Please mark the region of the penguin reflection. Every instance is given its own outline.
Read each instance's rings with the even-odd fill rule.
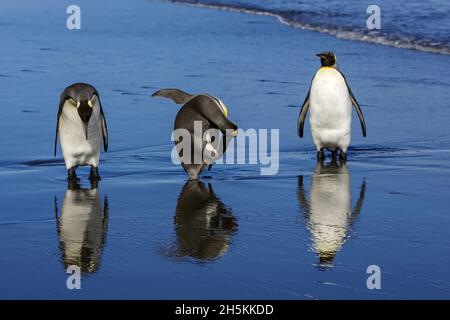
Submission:
[[[311,188],[309,200],[309,205],[306,199],[303,182],[303,176],[298,176],[298,198],[305,215],[307,225],[312,237],[312,246],[320,258],[319,267],[331,267],[334,259],[346,240],[347,235],[353,223],[361,212],[365,196],[366,188],[365,181],[363,181],[360,190],[359,198],[353,210],[352,209],[350,174],[348,169],[345,163],[338,163],[335,159],[330,163],[325,165],[323,161],[318,162],[311,179]]]
[[[229,243],[237,228],[237,224],[236,219],[231,212],[215,194],[210,183],[207,187],[202,181],[189,181],[183,188],[178,199],[174,221],[177,240],[175,246],[171,251],[170,256],[181,257],[191,257],[203,261],[209,261],[221,257],[227,252]]]
[[[61,257],[65,268],[71,265],[79,266],[82,272],[87,273],[91,273],[97,271],[100,265],[102,254],[106,239],[108,215],[108,199],[105,197],[102,209],[101,197],[97,182],[93,182],[90,189],[81,188],[78,184],[69,182],[68,188],[65,194],[60,216],[58,218],[58,209],[55,198],[55,205],[57,225],[57,229],[60,242]]]

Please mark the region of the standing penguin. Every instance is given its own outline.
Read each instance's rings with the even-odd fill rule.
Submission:
[[[304,186],[303,176],[298,176],[298,199],[305,217],[305,221],[311,234],[312,247],[320,259],[318,267],[331,267],[334,259],[336,255],[341,249],[348,237],[349,232],[354,223],[359,216],[362,210],[366,193],[366,184],[364,179],[361,185],[358,200],[352,209],[351,179],[349,170],[344,162],[338,163],[335,159],[330,163],[325,165],[324,161],[319,161],[311,178],[311,185],[309,199],[307,198]]]
[[[66,167],[68,171],[68,181],[77,181],[76,168],[79,166],[91,165],[90,178],[91,182],[100,180],[98,169],[102,139],[105,152],[108,150],[108,133],[107,126],[98,91],[92,85],[81,83],[77,83],[71,85],[65,89],[61,95],[58,113],[54,151],[55,157],[57,150],[57,141],[59,136]]]
[[[331,52],[325,52],[317,55],[320,57],[322,67],[316,73],[313,79],[307,96],[303,104],[298,118],[297,127],[298,133],[301,138],[303,137],[304,126],[308,110],[310,110],[310,123],[313,140],[317,150],[317,156],[318,160],[324,159],[324,148],[331,150],[335,159],[339,148],[341,160],[346,161],[347,151],[351,138],[352,105],[354,106],[358,115],[361,124],[363,136],[366,137],[366,126],[363,114],[359,105],[352,92],[344,75],[337,67],[335,54]]]
[[[176,104],[183,104],[176,117],[174,127],[174,135],[176,148],[180,157],[182,166],[188,175],[190,180],[198,180],[202,170],[206,167],[210,169],[214,161],[220,158],[223,154],[232,137],[236,137],[238,127],[228,119],[228,110],[224,103],[219,99],[208,94],[192,95],[177,89],[163,89],[152,94],[152,98],[156,96],[172,99]],[[189,135],[187,137],[183,136],[184,131]],[[190,142],[183,139],[189,138]],[[199,133],[197,129],[201,129]]]
[[[102,256],[106,241],[107,233],[109,205],[107,197],[104,197],[103,202],[97,182],[93,182],[90,189],[81,188],[80,184],[74,183],[69,183],[68,188],[65,194],[61,209],[59,210],[55,196],[55,214],[57,225],[57,231],[60,243],[61,259],[65,269],[73,264],[81,268],[81,272],[90,273],[97,271],[100,265]]]

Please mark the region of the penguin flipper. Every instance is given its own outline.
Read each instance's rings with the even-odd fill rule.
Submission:
[[[305,216],[308,214],[309,210],[309,205],[307,200],[306,195],[304,188],[304,179],[303,175],[299,175],[301,176],[298,176],[298,190],[297,194],[299,202],[303,210],[303,212]]]
[[[364,137],[366,137],[367,132],[365,120],[360,106],[353,94],[349,86],[347,85],[351,99],[353,105],[356,111],[361,124],[362,132]]]
[[[215,125],[223,134],[228,134],[227,130],[231,130],[235,131],[238,129],[237,125],[228,119],[224,114],[224,113],[217,108],[217,104],[212,97],[205,95],[200,95],[192,100],[193,106],[199,113],[209,121]]]
[[[99,103],[101,115],[102,130],[103,142],[104,151],[106,152],[108,151],[109,143],[108,131],[106,119],[104,113],[100,99],[100,98],[97,94],[97,96]]]
[[[109,147],[109,141],[107,125],[105,117],[103,111],[102,112],[102,133],[103,139],[104,151],[107,152]]]
[[[354,107],[356,111],[361,124],[362,131],[363,135],[363,137],[366,137],[367,131],[365,120],[363,115],[362,110],[351,89],[346,78],[342,72],[338,70],[341,74],[345,81],[351,100],[352,104]]]
[[[303,103],[298,119],[297,123],[297,127],[298,135],[301,137],[299,138],[303,138],[304,130],[304,126],[306,121],[306,117],[310,106],[310,89]]]
[[[62,109],[63,111],[64,104],[67,98],[65,95],[62,95],[60,99],[59,107],[57,117],[57,122],[55,135],[54,146],[54,155],[56,158],[57,152],[57,146],[59,130],[59,126],[60,118],[62,114]]]
[[[360,190],[360,194],[357,202],[351,216],[351,223],[353,223],[359,215],[362,209],[364,202],[366,191],[366,182],[367,181],[363,180]]]
[[[157,91],[152,94],[152,97],[163,97],[171,99],[177,104],[184,104],[191,99],[194,96],[183,91],[178,89],[168,88],[169,89],[164,89]]]

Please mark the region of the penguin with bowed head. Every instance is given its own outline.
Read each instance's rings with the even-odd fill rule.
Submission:
[[[58,111],[54,151],[55,157],[57,152],[57,142],[59,137],[62,151],[68,175],[68,180],[72,182],[78,181],[76,170],[79,166],[89,166],[91,167],[89,180],[94,181],[101,180],[98,169],[102,142],[105,153],[108,149],[108,130],[99,94],[97,90],[91,85],[83,83],[76,83],[69,86],[62,92]]]
[[[238,126],[228,119],[228,109],[221,99],[208,94],[200,94],[196,95],[190,94],[178,89],[162,89],[152,94],[152,97],[163,97],[171,99],[177,104],[183,105],[176,116],[174,126],[174,140],[181,163],[190,180],[198,180],[200,175],[205,168],[210,170],[215,160],[219,159],[223,154],[232,138],[237,135]],[[197,133],[196,127],[201,130]]]

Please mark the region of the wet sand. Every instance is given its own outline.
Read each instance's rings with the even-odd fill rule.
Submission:
[[[188,7],[154,1],[134,1],[132,6],[118,1],[82,1],[82,31],[68,31],[65,27],[66,5],[55,0],[24,6],[8,0],[0,4],[0,35],[2,39],[0,73],[0,125],[2,129],[0,169],[0,298],[44,298],[241,299],[245,298],[312,299],[450,298],[448,211],[450,184],[450,152],[448,98],[450,59],[445,56],[341,40],[333,37],[283,26],[275,18]],[[164,100],[150,98],[151,92],[163,87],[177,87],[190,92],[207,92],[218,96],[228,105],[231,119],[244,129],[280,129],[280,170],[276,176],[260,176],[260,165],[215,165],[200,184],[185,186],[186,176],[181,167],[172,165],[170,136],[178,106]],[[317,165],[308,123],[304,140],[299,139],[295,130],[298,112],[319,62],[315,54],[326,49],[336,51],[338,61],[363,109],[368,126],[368,138],[362,139],[358,121],[354,114],[352,146],[346,166],[332,164]],[[51,158],[59,94],[68,84],[80,81],[94,84],[100,92],[110,131],[110,152],[104,155],[100,168],[103,178],[97,191],[67,191],[66,174],[60,151],[57,159]],[[66,265],[78,259],[86,265],[80,292],[66,289]],[[376,264],[382,269],[382,289],[376,292],[366,289],[366,267]],[[87,170],[79,170],[87,190]],[[197,199],[192,205],[184,199]]]

